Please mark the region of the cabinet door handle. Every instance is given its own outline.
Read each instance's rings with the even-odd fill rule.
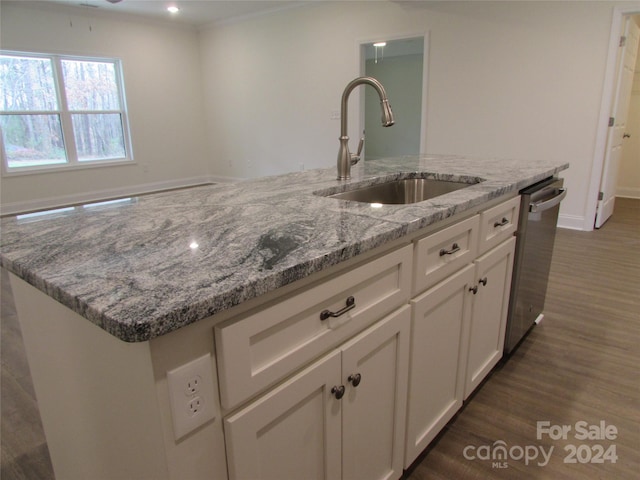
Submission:
[[[488,282],[488,278],[486,277],[485,277],[481,279],[480,278],[479,283],[482,284],[484,286],[486,286]]]
[[[442,256],[446,255],[450,255],[459,251],[460,249],[459,245],[457,243],[453,243],[452,248],[449,250],[445,250],[444,248],[440,250],[439,255]]]
[[[355,303],[355,299],[352,295],[346,299],[346,306],[336,312],[332,312],[329,310],[323,310],[320,314],[320,319],[325,320],[331,317],[335,318],[340,316],[349,311],[355,308],[356,304]]]
[[[331,390],[331,392],[335,397],[336,399],[340,400],[344,395],[345,391],[345,387],[342,385],[338,386],[334,386]]]
[[[361,380],[361,374],[359,373],[355,373],[357,374],[352,374],[348,377],[348,381],[354,386],[352,387],[356,387],[360,384]]]
[[[474,286],[469,288],[469,290],[471,293],[472,291],[474,295],[476,295],[478,291],[478,286],[476,285]]]
[[[507,225],[509,222],[509,220],[505,217],[504,216],[500,222],[495,222],[494,224],[494,228],[495,228]]]

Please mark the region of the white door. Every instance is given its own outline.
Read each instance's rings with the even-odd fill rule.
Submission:
[[[595,222],[595,227],[600,228],[613,212],[615,200],[615,192],[620,158],[622,150],[623,136],[625,132],[628,109],[632,86],[639,39],[640,39],[640,28],[631,17],[626,17],[624,43],[622,42],[620,57],[621,66],[618,70],[618,76],[613,111],[611,116],[615,121],[609,130],[601,180],[600,191]]]

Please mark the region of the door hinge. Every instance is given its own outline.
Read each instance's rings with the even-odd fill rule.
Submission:
[[[598,196],[598,200],[601,201],[604,199],[604,194],[601,190],[601,192],[599,192]]]
[[[620,38],[619,47],[624,47],[626,44],[627,37],[625,36],[621,36]]]
[[[615,118],[613,117],[609,117],[609,121],[608,125],[609,127],[613,127],[615,124]]]

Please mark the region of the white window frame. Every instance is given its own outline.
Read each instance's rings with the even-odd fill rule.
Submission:
[[[0,50],[0,55],[40,58],[51,60],[54,85],[58,102],[58,110],[44,111],[0,111],[0,115],[59,115],[66,154],[66,162],[46,165],[10,167],[4,145],[4,137],[0,134],[0,155],[2,159],[2,176],[12,176],[79,169],[97,168],[122,164],[134,164],[124,84],[124,79],[121,60],[116,58],[40,53],[10,50]],[[120,105],[120,110],[69,110],[66,95],[62,66],[62,60],[84,61],[110,63],[114,65]],[[72,114],[120,114],[122,123],[125,157],[79,161],[72,121]]]

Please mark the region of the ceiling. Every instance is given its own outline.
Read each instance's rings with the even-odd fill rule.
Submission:
[[[29,0],[19,0],[19,3],[24,2],[45,4],[61,4],[74,7],[114,13],[119,13],[197,26],[223,22],[238,18],[253,16],[300,5],[313,0],[121,0],[115,3],[105,0],[47,0],[43,2],[33,2]],[[177,6],[181,11],[171,15],[166,9],[170,6]]]

